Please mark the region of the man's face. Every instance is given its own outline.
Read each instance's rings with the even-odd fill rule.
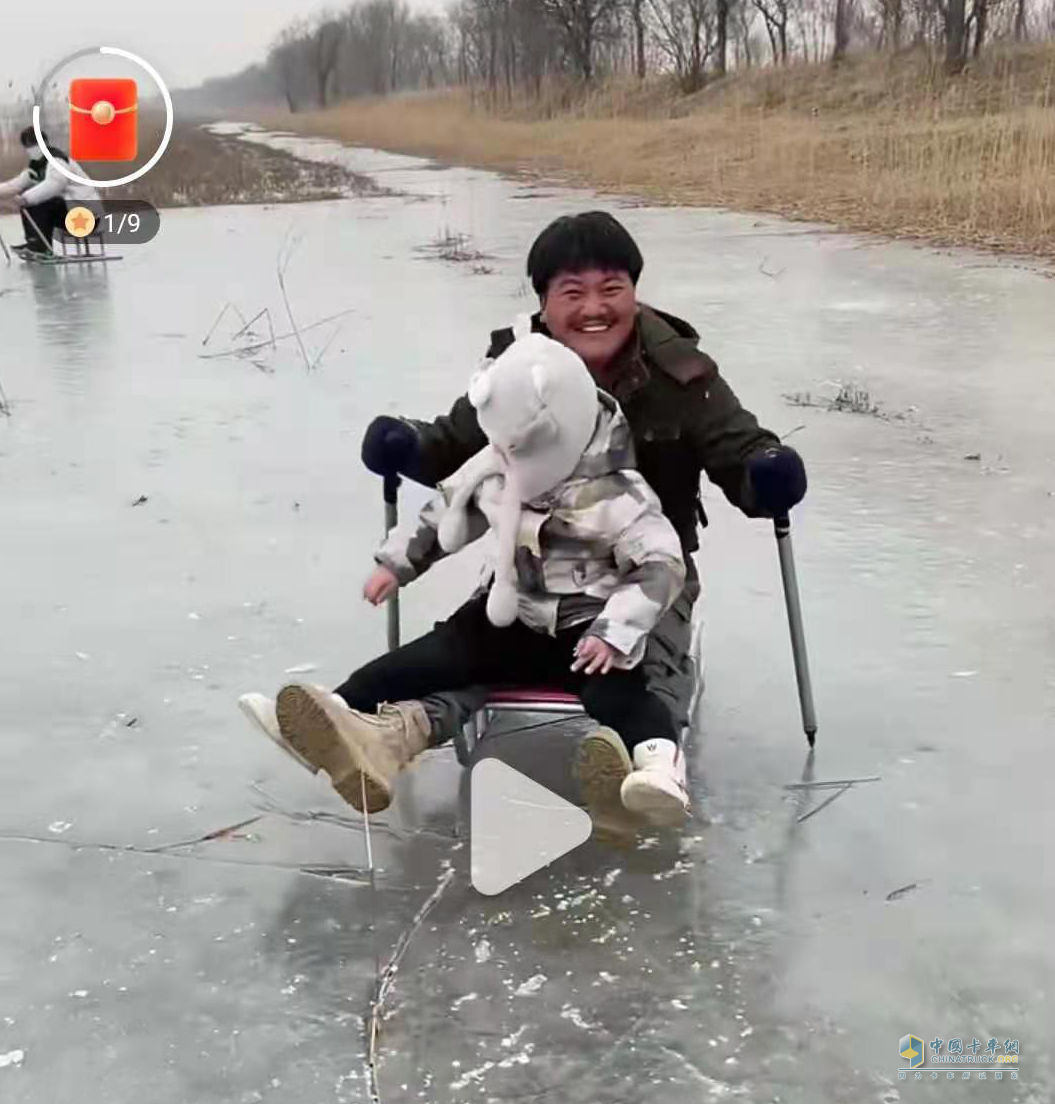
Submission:
[[[577,353],[593,373],[603,372],[629,338],[634,326],[637,310],[635,288],[627,271],[589,269],[579,272],[560,272],[551,280],[543,301],[544,320],[551,335]]]

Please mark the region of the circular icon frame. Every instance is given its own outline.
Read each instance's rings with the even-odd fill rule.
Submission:
[[[52,68],[40,84],[41,89],[46,88],[55,74],[66,65],[80,58],[98,53],[122,57],[138,65],[146,71],[156,84],[162,96],[166,110],[166,125],[160,145],[153,155],[142,167],[123,177],[109,180],[98,180],[75,173],[53,156],[44,143],[40,124],[41,105],[34,102],[32,116],[33,131],[39,146],[48,164],[68,179],[76,183],[97,188],[112,188],[130,183],[140,178],[156,165],[167,148],[172,135],[174,120],[173,106],[170,93],[156,69],[142,58],[128,51],[116,47],[103,46],[95,48],[88,48],[67,56]]]
[[[78,204],[67,212],[64,224],[66,232],[71,236],[78,239],[90,236],[97,225],[96,215],[88,208]],[[88,224],[86,229],[78,230],[72,228],[71,223],[77,216],[82,217],[87,216]]]

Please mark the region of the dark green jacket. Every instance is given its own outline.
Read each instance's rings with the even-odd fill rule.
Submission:
[[[751,455],[780,444],[777,436],[760,427],[755,417],[743,407],[720,375],[715,361],[697,348],[698,334],[688,323],[642,304],[634,335],[599,384],[618,400],[630,425],[639,471],[659,496],[665,514],[676,528],[686,554],[698,549],[696,523],[707,524],[699,499],[701,471],[722,489],[728,500],[749,516],[759,516],[745,465]],[[404,471],[408,477],[432,487],[449,476],[487,443],[468,398],[462,395],[447,414],[430,422],[410,421],[419,434],[420,452],[416,463]],[[513,340],[512,329],[493,331],[487,357],[497,357]],[[547,332],[536,314],[532,326],[537,332]]]

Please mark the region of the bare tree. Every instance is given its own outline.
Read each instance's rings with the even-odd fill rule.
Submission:
[[[545,9],[541,0],[509,0],[511,7],[512,31],[518,50],[519,71],[524,82],[540,96],[543,80],[549,75],[560,71],[562,64],[561,36],[555,32],[551,16]]]
[[[593,80],[594,72],[595,50],[601,39],[606,33],[617,11],[618,0],[541,0],[545,10],[561,30],[565,47],[576,71],[584,82]]]
[[[349,5],[339,16],[328,10],[309,22],[295,21],[274,40],[264,63],[207,83],[208,102],[256,105],[281,99],[292,113],[315,101],[323,107],[343,97],[461,84],[476,91],[484,87],[490,104],[531,94],[551,112],[561,111],[576,96],[567,76],[587,83],[608,72],[632,73],[643,79],[649,71],[672,72],[688,94],[703,86],[709,73],[769,63],[784,65],[794,56],[809,61],[829,57],[836,66],[855,45],[898,50],[909,44],[942,53],[949,73],[956,74],[993,41],[1025,40],[1030,34],[1055,37],[1055,0],[440,0],[451,5],[442,15],[412,13],[405,0],[340,0]]]
[[[967,38],[971,43],[971,53],[973,57],[978,57],[986,39],[989,26],[990,5],[989,0],[973,0],[971,10],[966,23],[966,32]]]
[[[762,16],[771,47],[774,63],[787,64],[789,53],[788,47],[789,0],[753,0],[754,5]]]
[[[299,106],[297,91],[299,79],[303,71],[304,53],[304,29],[300,23],[294,23],[284,29],[276,38],[269,51],[266,67],[283,98],[290,113],[296,113]]]
[[[316,95],[319,107],[327,107],[328,91],[337,66],[338,58],[345,27],[344,22],[328,13],[321,13],[307,34],[308,59],[315,81]]]
[[[751,68],[755,59],[753,45],[753,28],[756,14],[756,10],[741,1],[731,8],[730,14],[732,22],[735,57],[737,67],[742,63],[746,68]]]
[[[879,4],[881,24],[879,43],[880,47],[892,49],[896,51],[901,48],[904,22],[904,0],[880,0]]]
[[[457,46],[457,69],[458,79],[461,84],[468,85],[479,79],[481,50],[478,14],[473,0],[459,0],[448,13],[453,25]]]
[[[966,9],[965,0],[938,0],[944,17],[946,46],[945,62],[947,71],[953,75],[959,74],[963,69],[966,62]]]
[[[404,0],[391,0],[389,7],[390,14],[389,37],[389,88],[393,91],[401,87],[402,73],[401,65],[403,48],[410,22],[409,9]]]
[[[728,38],[729,9],[730,7],[729,0],[716,0],[716,23],[714,52],[715,56],[715,68],[718,75],[725,75],[727,68]]]
[[[365,83],[365,90],[374,95],[384,95],[397,87],[401,40],[406,24],[406,8],[397,0],[365,0],[349,9],[346,20],[352,27],[358,45],[357,58]]]
[[[833,65],[839,65],[844,58],[849,44],[850,6],[850,0],[835,0],[834,31],[834,39],[831,60]]]
[[[634,33],[634,65],[636,76],[643,81],[646,75],[646,56],[645,52],[646,34],[646,26],[644,14],[644,0],[631,0],[631,8]]]
[[[682,92],[693,93],[703,86],[705,66],[713,51],[714,44],[715,8],[713,0],[650,0],[657,26],[657,38],[659,47],[672,61]]]

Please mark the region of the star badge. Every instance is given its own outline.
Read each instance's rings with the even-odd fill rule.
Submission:
[[[76,238],[83,238],[91,234],[96,224],[96,218],[90,210],[82,206],[78,206],[68,212],[65,221],[65,228],[70,235]]]

